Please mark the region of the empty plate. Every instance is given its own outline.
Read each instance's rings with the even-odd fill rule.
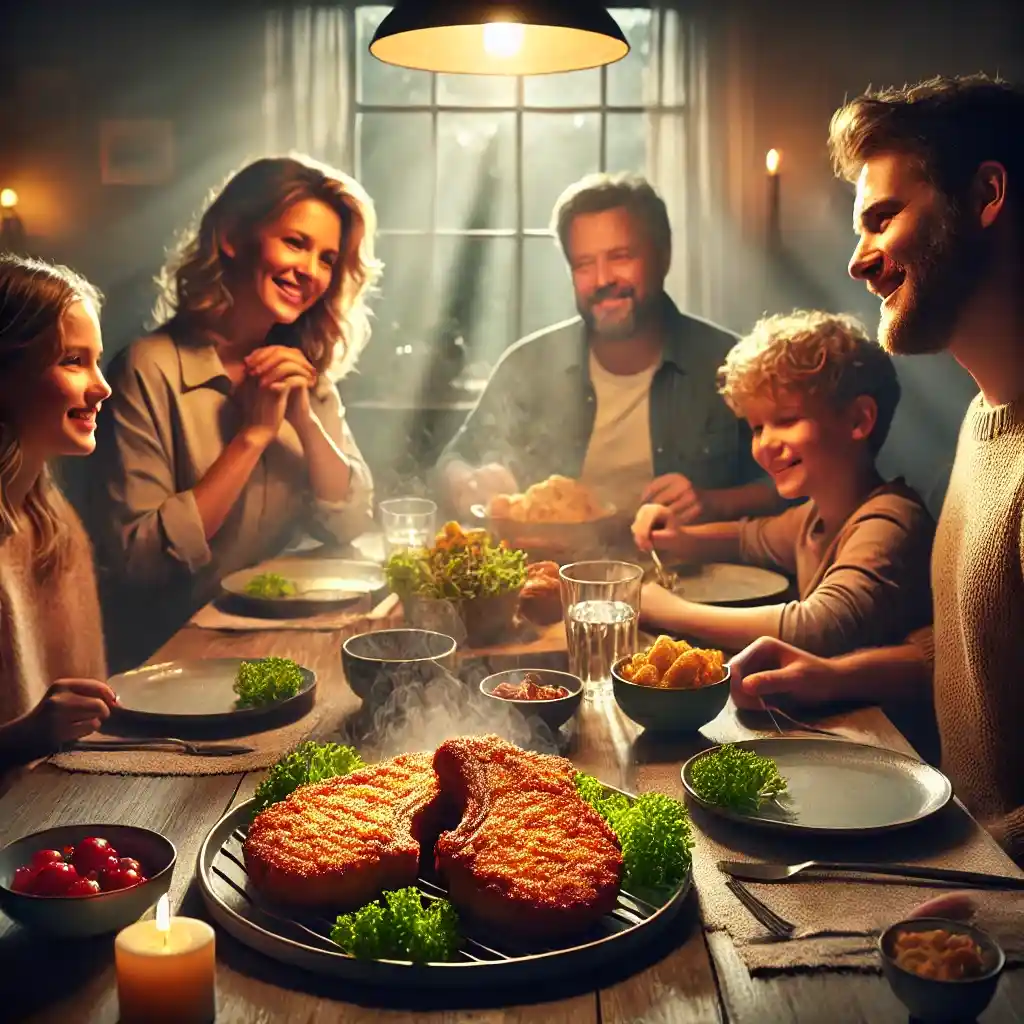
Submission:
[[[942,809],[953,796],[950,781],[936,769],[902,752],[840,740],[801,737],[746,740],[734,745],[773,759],[787,783],[787,791],[778,800],[766,802],[755,812],[743,813],[704,802],[691,786],[693,764],[716,749],[700,752],[682,766],[682,781],[688,796],[709,812],[736,821],[773,830],[800,833],[865,835],[903,827],[921,820]]]
[[[354,601],[385,586],[385,578],[381,566],[368,562],[327,558],[322,559],[305,557],[276,559],[230,574],[221,581],[222,589],[234,599],[242,601],[252,609],[284,614],[323,610],[328,607]],[[293,594],[272,597],[249,593],[246,589],[255,578],[271,573],[286,581],[295,590]]]
[[[722,563],[710,563],[699,566],[676,567],[671,570],[678,576],[671,590],[682,598],[697,603],[713,605],[739,604],[764,600],[782,595],[789,589],[790,583],[785,575],[754,566]]]
[[[304,702],[312,706],[317,677],[309,669],[301,668],[303,683],[296,696],[258,707],[239,708],[233,687],[242,661],[258,661],[263,659],[220,658],[213,659],[177,660],[143,667],[113,676],[108,682],[120,698],[114,714],[154,724],[184,726],[210,724],[228,720],[253,720],[284,714],[287,709],[299,711]]]

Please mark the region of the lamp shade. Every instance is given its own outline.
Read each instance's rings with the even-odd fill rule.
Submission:
[[[612,63],[627,55],[630,49],[618,24],[603,5],[584,0],[524,0],[506,3],[466,0],[406,0],[398,3],[380,24],[369,46],[371,55],[386,63],[431,72],[484,75],[535,75],[586,69]]]

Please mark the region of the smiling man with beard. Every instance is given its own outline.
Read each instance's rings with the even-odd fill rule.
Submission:
[[[848,269],[882,300],[879,339],[889,351],[900,355],[949,351],[977,382],[980,392],[967,411],[933,549],[934,634],[898,648],[879,649],[830,660],[819,659],[774,640],[762,639],[733,661],[734,696],[742,706],[759,707],[763,696],[782,693],[812,703],[847,695],[875,701],[933,686],[944,766],[959,797],[1019,862],[1024,863],[1024,761],[1019,732],[1024,719],[1024,692],[1019,675],[1024,662],[1024,138],[1024,90],[981,76],[932,80],[913,87],[863,95],[837,112],[832,121],[830,143],[838,173],[855,184],[854,231],[860,237]]]
[[[555,206],[551,224],[568,262],[579,316],[513,344],[497,365],[478,403],[443,454],[439,466],[444,488],[460,514],[498,494],[510,494],[555,474],[581,479],[600,499],[631,515],[642,503],[655,501],[670,508],[679,524],[710,519],[733,519],[778,507],[772,486],[764,481],[750,455],[750,432],[734,418],[716,390],[716,370],[736,339],[722,328],[680,312],[663,289],[671,258],[671,231],[664,202],[649,183],[637,175],[590,175],[566,189]]]

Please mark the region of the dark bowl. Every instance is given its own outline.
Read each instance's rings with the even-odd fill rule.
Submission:
[[[725,665],[723,679],[716,683],[696,688],[662,688],[628,682],[619,673],[620,667],[629,660],[629,655],[616,662],[612,668],[613,691],[616,702],[627,717],[650,731],[662,733],[695,731],[716,717],[727,703],[730,692],[730,667]]]
[[[86,824],[53,827],[15,840],[0,850],[0,906],[7,915],[26,928],[61,937],[83,938],[114,932],[139,919],[169,889],[176,859],[175,845],[159,833],[142,827],[112,824]],[[107,838],[120,855],[136,858],[147,876],[147,880],[131,888],[79,897],[36,896],[13,891],[10,887],[17,868],[29,862],[35,852],[46,849],[62,850],[69,845],[76,845],[90,835]]]
[[[999,944],[983,930],[962,921],[933,917],[903,920],[892,925],[881,934],[878,945],[883,971],[894,993],[908,1010],[911,1016],[929,1024],[949,1024],[956,1021],[974,1020],[991,1002],[1005,963],[1005,956]],[[951,933],[969,935],[980,949],[985,972],[977,977],[954,980],[942,980],[927,978],[896,965],[894,944],[898,933],[943,929]]]
[[[565,672],[549,669],[534,669],[518,668],[491,674],[480,682],[480,691],[486,701],[515,708],[526,718],[537,716],[553,730],[557,730],[577,712],[582,701],[583,683],[578,676]],[[549,701],[508,699],[493,695],[494,688],[505,681],[518,685],[528,673],[537,677],[543,685],[560,686],[570,691],[568,696]]]
[[[445,672],[454,673],[456,666],[456,641],[449,635],[422,629],[401,628],[369,632],[350,637],[342,644],[342,664],[346,679],[354,692],[372,707],[383,703],[395,687],[407,683],[424,683]]]
[[[514,621],[522,588],[500,594],[460,600],[451,600],[413,595],[403,601],[407,622],[419,628],[450,635],[460,643],[470,648],[488,647],[508,639],[514,633]]]

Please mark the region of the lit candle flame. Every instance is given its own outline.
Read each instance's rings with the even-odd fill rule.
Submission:
[[[781,161],[781,153],[777,150],[773,148],[768,151],[766,158],[766,167],[769,175],[773,176],[778,174]]]
[[[11,188],[5,188],[0,191],[0,207],[7,209],[12,209],[18,204],[18,196],[15,190]]]
[[[493,22],[483,25],[483,42],[485,51],[492,57],[501,58],[510,58],[516,56],[522,47],[525,36],[525,28],[522,24],[506,22]]]
[[[156,928],[162,934],[164,947],[168,946],[170,926],[170,908],[168,895],[164,893],[157,902],[156,911]]]

